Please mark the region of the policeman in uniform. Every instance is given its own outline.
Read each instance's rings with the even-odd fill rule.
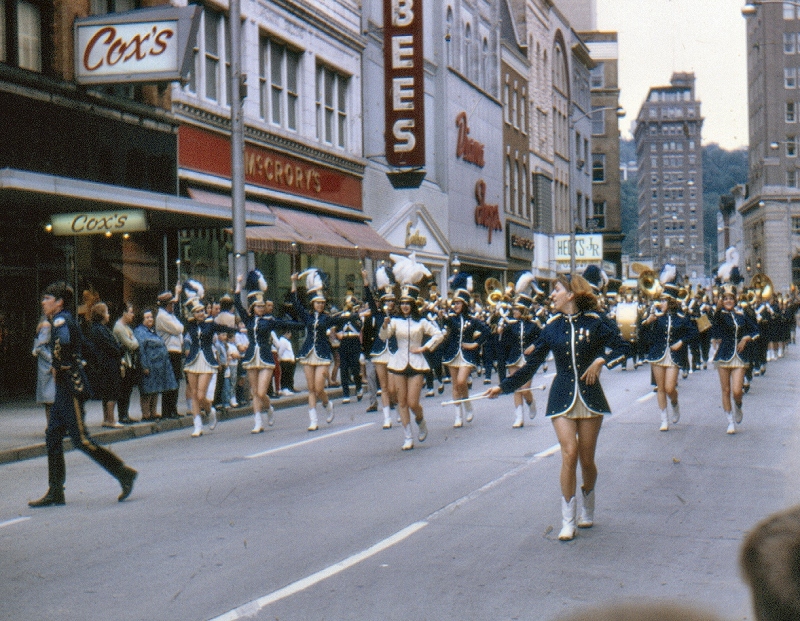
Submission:
[[[91,396],[83,365],[79,327],[69,311],[74,299],[74,291],[64,282],[56,282],[46,288],[42,298],[42,310],[52,323],[51,341],[52,363],[55,374],[56,392],[46,433],[46,442],[48,457],[49,489],[41,499],[29,502],[29,506],[37,508],[65,504],[64,487],[66,475],[63,447],[63,436],[68,433],[74,446],[88,455],[119,481],[122,490],[117,500],[123,501],[131,494],[137,471],[127,466],[116,454],[94,442],[85,427],[84,403]]]

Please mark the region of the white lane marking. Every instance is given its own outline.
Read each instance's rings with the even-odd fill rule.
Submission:
[[[21,522],[31,519],[30,517],[21,517],[2,522],[0,522],[0,528],[1,528],[15,524]]]
[[[637,403],[642,403],[648,401],[658,394],[652,391],[642,396],[637,399]]]
[[[308,588],[357,564],[402,541],[426,526],[428,521],[416,522],[373,546],[309,576],[286,586],[270,594],[247,603],[235,609],[213,619],[211,621],[233,621],[256,614],[262,609],[270,604],[295,594]]]
[[[209,621],[235,621],[258,614],[265,607],[275,602],[298,593],[363,561],[403,541],[437,519],[450,514],[456,509],[475,499],[510,478],[519,474],[524,470],[559,450],[559,445],[555,445],[539,453],[466,495],[433,512],[423,520],[414,523],[368,548],[309,576],[301,579],[271,593],[251,601]]]
[[[353,427],[322,435],[298,442],[278,447],[265,451],[245,456],[245,458],[249,459],[261,457],[308,444],[358,430],[374,425],[376,423],[366,423]]]

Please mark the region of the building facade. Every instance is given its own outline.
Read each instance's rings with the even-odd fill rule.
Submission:
[[[674,73],[668,86],[652,87],[637,116],[635,135],[638,173],[638,238],[639,252],[643,259],[650,259],[658,269],[665,263],[675,264],[681,275],[694,279],[704,279],[703,204],[701,131],[703,121],[700,101],[695,97],[694,73]]]
[[[754,12],[746,14],[748,78],[749,143],[748,192],[738,208],[743,218],[743,264],[750,267],[750,275],[760,272],[769,275],[778,291],[787,291],[792,284],[800,283],[800,203],[798,151],[800,144],[800,99],[797,80],[800,73],[800,41],[797,36],[800,25],[800,6],[788,3],[754,4]]]

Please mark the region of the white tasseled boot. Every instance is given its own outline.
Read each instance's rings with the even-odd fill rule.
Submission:
[[[328,414],[326,421],[329,425],[334,419],[334,405],[332,400],[329,400],[329,401],[326,407]]]
[[[470,402],[464,402],[463,405],[465,412],[465,419],[467,423],[472,422],[474,415],[473,404]]]
[[[670,404],[672,409],[672,422],[676,424],[679,422],[680,418],[680,410],[679,403],[675,402],[677,403],[671,404],[673,403]]]
[[[661,420],[660,431],[669,431],[669,421],[667,412],[667,408],[661,411]]]
[[[262,417],[260,412],[254,412],[254,426],[250,433],[256,434],[264,431],[262,421]]]
[[[735,434],[736,432],[735,424],[732,412],[725,412],[728,421],[727,434]]]
[[[576,498],[574,495],[568,502],[562,495],[561,499],[562,517],[562,528],[557,538],[562,541],[568,541],[573,539],[576,534]]]
[[[274,422],[274,408],[271,404],[268,408],[267,415],[267,422],[268,426],[273,426]]]
[[[533,397],[529,405],[526,401],[522,401],[526,404],[528,417],[532,420],[536,417],[537,411],[536,402]]]
[[[408,450],[413,449],[414,446],[413,442],[412,427],[410,423],[404,426],[404,430],[405,436],[404,444],[402,446],[402,450]]]
[[[423,417],[423,419],[417,422],[418,426],[418,438],[420,442],[424,442],[428,434],[428,430],[426,421]]]
[[[462,404],[456,404],[456,413],[454,422],[453,427],[455,428],[459,428],[463,426],[462,413]]]
[[[736,424],[741,424],[743,417],[742,404],[737,404],[734,400],[733,407],[733,412],[734,420]]]
[[[217,413],[216,409],[212,406],[209,411],[209,429],[213,431],[216,427],[218,422]]]
[[[383,423],[383,429],[392,429],[392,423],[391,410],[389,406],[384,406],[382,409],[384,418]]]
[[[524,420],[523,405],[518,405],[515,409],[515,419],[512,425],[513,428],[521,428],[524,424]]]
[[[202,416],[198,414],[194,416],[194,429],[191,435],[193,437],[199,437],[202,435],[203,431]]]
[[[307,431],[314,431],[318,430],[318,420],[316,408],[311,408],[309,411],[310,424]]]
[[[589,528],[593,526],[593,522],[595,503],[595,491],[593,490],[586,492],[582,487],[581,489],[582,503],[579,517],[576,525],[580,528]]]

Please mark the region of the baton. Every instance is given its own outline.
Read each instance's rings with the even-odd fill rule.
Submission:
[[[440,405],[444,406],[463,403],[482,399],[489,398],[489,395],[483,394],[470,396],[462,399],[455,399],[447,401],[443,401]],[[525,388],[514,391],[517,393],[530,391],[537,390],[546,390],[546,385],[545,384],[538,386],[533,386],[529,388]]]

